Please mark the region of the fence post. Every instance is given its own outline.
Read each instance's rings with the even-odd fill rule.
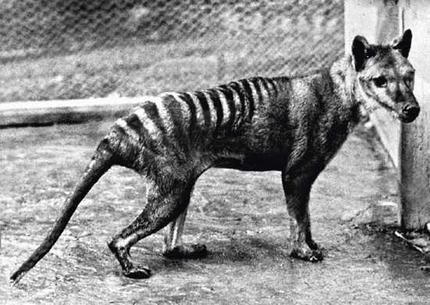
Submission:
[[[400,173],[401,213],[401,225],[406,229],[423,229],[426,223],[430,222],[430,75],[428,72],[430,68],[430,60],[427,55],[430,54],[430,21],[428,17],[430,13],[430,2],[423,0],[416,0],[412,1],[399,1],[401,12],[401,20],[405,29],[410,28],[413,34],[412,46],[409,58],[416,70],[415,88],[414,93],[421,107],[421,113],[415,122],[411,124],[403,124],[401,131],[401,141],[400,156],[401,160]]]

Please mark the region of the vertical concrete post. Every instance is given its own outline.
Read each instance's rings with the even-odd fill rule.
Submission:
[[[430,222],[430,76],[429,72],[430,66],[430,18],[430,1],[422,0],[416,0],[412,1],[399,1],[401,21],[404,29],[411,28],[413,35],[412,46],[409,58],[416,70],[416,76],[414,93],[421,107],[421,113],[415,122],[411,124],[403,124],[401,129],[400,164],[401,223],[403,228],[410,229],[422,229],[426,223]]]

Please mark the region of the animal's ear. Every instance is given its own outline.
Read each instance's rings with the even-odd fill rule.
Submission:
[[[374,50],[365,38],[361,36],[356,36],[353,41],[352,46],[352,52],[354,60],[355,68],[357,72],[362,70],[364,67],[367,59],[375,55],[375,54]]]
[[[393,49],[398,49],[405,58],[407,58],[411,47],[412,33],[410,29],[408,29],[403,33],[402,37],[393,41],[392,46]]]

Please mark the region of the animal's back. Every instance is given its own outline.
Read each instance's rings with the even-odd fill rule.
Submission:
[[[115,135],[115,139],[120,138],[119,148],[125,161],[129,160],[142,159],[138,163],[143,165],[156,159],[170,160],[185,161],[193,157],[198,152],[224,153],[235,149],[249,132],[256,117],[265,111],[265,105],[275,98],[278,92],[277,84],[271,79],[260,77],[243,79],[209,89],[191,92],[168,92],[144,101],[126,116],[117,120],[111,130]]]

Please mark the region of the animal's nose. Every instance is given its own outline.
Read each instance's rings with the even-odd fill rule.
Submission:
[[[420,111],[420,107],[413,105],[407,104],[409,105],[405,105],[402,110],[404,116],[406,116],[410,118],[416,118],[418,115]]]

